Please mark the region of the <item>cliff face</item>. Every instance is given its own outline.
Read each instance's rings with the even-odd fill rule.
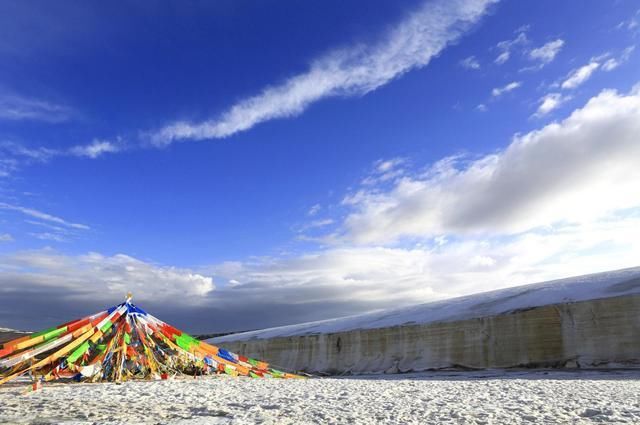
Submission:
[[[244,355],[263,359],[291,370],[301,370],[314,373],[370,373],[383,372],[392,373],[454,367],[477,368],[541,367],[640,367],[640,295],[627,295],[617,297],[535,307],[498,315],[457,321],[387,327],[375,329],[361,329],[342,332],[269,338],[244,341],[220,342],[221,346]]]

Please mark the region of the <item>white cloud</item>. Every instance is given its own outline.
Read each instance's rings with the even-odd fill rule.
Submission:
[[[394,158],[387,160],[379,160],[375,162],[375,167],[378,173],[383,174],[390,172],[397,168],[399,166],[407,161],[403,158]]]
[[[517,235],[511,238],[456,239],[430,247],[413,248],[355,247],[336,247],[291,257],[256,258],[241,262],[227,262],[207,267],[200,271],[157,265],[122,254],[107,256],[102,254],[68,255],[49,249],[20,252],[0,257],[0,317],[7,325],[20,316],[19,311],[46,311],[46,317],[59,317],[53,324],[120,302],[128,291],[133,291],[135,302],[178,327],[206,332],[229,329],[250,329],[348,315],[375,309],[401,306],[551,279],[638,265],[640,254],[640,215],[577,225],[565,225]],[[32,316],[33,328],[44,327],[46,319],[41,315]],[[212,277],[229,283],[215,289]],[[184,312],[180,321],[172,319],[178,310]],[[75,307],[83,313],[70,313]]]
[[[318,214],[321,209],[322,208],[320,204],[315,204],[308,210],[307,215],[312,216],[314,216]]]
[[[577,87],[587,81],[591,76],[600,66],[599,62],[595,61],[591,61],[590,63],[574,70],[570,72],[570,73],[566,79],[560,86],[564,89],[573,89]]]
[[[320,218],[308,222],[298,226],[294,226],[294,230],[299,233],[297,237],[298,240],[315,241],[317,240],[317,238],[306,235],[302,233],[309,231],[324,228],[332,224],[334,224],[334,220],[330,218]]]
[[[511,53],[516,47],[527,44],[528,40],[526,34],[529,28],[528,26],[524,26],[515,31],[518,33],[517,37],[511,40],[507,40],[499,42],[495,47],[501,52],[494,61],[496,64],[501,65],[508,61],[511,57]]]
[[[3,233],[5,234],[0,234],[0,242],[10,242],[14,241],[14,239],[11,234],[7,233]]]
[[[50,223],[33,220],[26,219],[24,222],[35,226],[48,228],[46,229],[51,230],[52,230],[56,232],[56,233],[65,234],[69,232],[69,229],[54,225]]]
[[[486,105],[484,104],[478,104],[475,109],[481,112],[486,112],[488,109]]]
[[[16,159],[12,158],[0,158],[0,177],[5,178],[11,176],[19,167],[19,163]]]
[[[68,120],[73,114],[72,109],[66,106],[43,100],[30,98],[11,94],[0,95],[0,120],[11,120],[16,121],[21,120],[42,121],[52,123],[56,123]]]
[[[264,121],[299,115],[313,103],[327,97],[346,96],[361,96],[374,90],[411,70],[424,67],[450,44],[459,39],[469,27],[480,19],[495,0],[436,0],[427,3],[417,11],[411,14],[376,45],[345,48],[333,51],[314,61],[307,72],[292,77],[281,84],[265,88],[262,92],[238,102],[218,117],[199,123],[181,121],[168,125],[151,135],[154,144],[165,145],[177,140],[191,139],[195,140],[223,138],[248,129]]]
[[[35,238],[42,240],[58,242],[66,242],[67,240],[64,236],[58,233],[48,232],[41,232],[37,233],[35,232],[31,232],[33,233],[29,233],[29,235]]]
[[[502,64],[509,60],[510,56],[510,52],[509,51],[505,51],[503,52],[497,56],[494,62],[497,64],[501,65]]]
[[[623,51],[619,58],[610,58],[605,62],[604,62],[602,66],[602,70],[607,71],[611,71],[617,68],[621,65],[628,61],[631,55],[635,49],[635,46],[630,46],[623,50]]]
[[[4,209],[5,210],[15,211],[31,217],[65,226],[70,228],[82,230],[88,230],[91,228],[84,224],[70,222],[59,217],[43,212],[34,209],[16,205],[0,202],[0,210]]]
[[[529,52],[529,58],[533,60],[540,61],[543,65],[552,62],[565,44],[564,40],[560,39],[556,39],[547,43],[540,47],[534,49]]]
[[[315,220],[310,223],[309,222],[308,228],[315,228],[324,227],[334,223],[334,219],[318,219],[320,220]]]
[[[234,272],[223,276],[243,283],[234,288],[233,297],[243,297],[248,301],[262,299],[268,302],[283,298],[293,305],[307,303],[363,303],[375,307],[382,305],[391,305],[398,301],[405,303],[410,299],[433,299],[434,293],[433,282],[425,272],[428,268],[430,260],[428,251],[382,248],[336,248],[289,258],[267,258],[241,264]]]
[[[604,90],[562,122],[553,123],[524,135],[516,135],[506,150],[465,162],[458,157],[441,160],[423,173],[401,178],[388,191],[375,187],[364,187],[346,197],[343,202],[350,211],[343,224],[342,240],[364,243],[390,243],[404,237],[431,237],[444,234],[512,234],[560,222],[584,222],[622,209],[640,206],[640,168],[636,165],[640,154],[640,90],[624,95],[611,90]]]
[[[514,90],[518,88],[522,85],[522,83],[518,81],[514,81],[502,87],[492,89],[492,96],[495,97],[501,96],[502,94],[507,93]]]
[[[543,97],[539,100],[540,104],[534,116],[539,117],[544,116],[561,106],[561,105],[572,98],[569,96],[565,96],[560,93],[549,93]]]
[[[3,151],[6,155],[21,159],[22,160],[38,162],[45,162],[55,156],[59,155],[59,151],[54,149],[42,147],[31,148],[8,140],[0,141],[0,151]]]
[[[85,145],[78,145],[68,148],[29,147],[7,140],[0,141],[0,177],[8,177],[23,167],[35,163],[45,163],[57,157],[74,156],[94,159],[99,157],[106,153],[112,153],[124,151],[126,147],[121,138],[117,138],[115,142],[105,140],[95,139],[90,143]],[[5,157],[1,157],[3,153]]]
[[[232,280],[229,280],[227,285],[231,287],[237,286],[241,284],[240,282],[234,279],[230,279]]]
[[[602,70],[607,71],[611,71],[617,68],[620,64],[617,59],[613,58],[609,58],[602,66]]]
[[[406,158],[398,157],[386,160],[379,160],[374,163],[372,173],[362,180],[362,185],[373,185],[393,180],[403,175],[404,171],[403,167],[407,162]]]
[[[619,29],[625,29],[634,32],[636,31],[634,30],[640,26],[639,21],[640,13],[640,9],[628,20],[624,20],[619,23],[616,28]]]
[[[481,67],[479,62],[475,56],[469,56],[461,61],[460,64],[463,67],[467,69],[471,69],[476,70],[480,69]]]
[[[82,255],[67,255],[48,248],[40,250],[23,251],[0,257],[0,293],[19,290],[26,291],[34,290],[46,292],[53,290],[64,293],[64,297],[89,300],[120,301],[129,290],[148,301],[169,301],[173,304],[197,304],[202,302],[202,298],[214,290],[215,286],[212,278],[186,269],[156,265],[122,254],[107,256],[93,252]]]
[[[579,86],[588,80],[596,71],[600,69],[604,71],[611,71],[628,61],[636,46],[629,46],[623,50],[619,57],[615,58],[611,58],[611,53],[609,52],[591,59],[589,63],[570,72],[566,79],[562,82],[561,87],[564,89],[573,89]],[[602,62],[604,59],[608,59],[606,61]]]
[[[90,144],[86,145],[79,145],[72,147],[69,151],[71,155],[77,156],[88,157],[94,159],[106,153],[114,153],[120,151],[121,147],[117,144],[106,140],[94,139]]]
[[[636,266],[640,253],[640,216],[601,221],[582,225],[557,226],[544,231],[520,234],[506,240],[499,238],[485,238],[458,240],[427,248],[338,247],[287,258],[265,258],[236,264],[232,271],[214,268],[210,271],[216,276],[241,283],[219,294],[220,302],[231,302],[235,299],[248,303],[261,303],[263,307],[287,300],[290,309],[298,304],[319,311],[337,303],[343,305],[342,310],[322,317],[351,314],[358,311],[412,304],[551,279],[626,267]],[[296,318],[289,318],[288,323],[297,322]]]

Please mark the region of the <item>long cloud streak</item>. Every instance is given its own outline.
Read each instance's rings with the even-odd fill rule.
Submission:
[[[16,211],[28,216],[76,229],[84,230],[88,230],[91,228],[84,224],[70,222],[56,216],[40,211],[34,209],[16,205],[8,204],[0,201],[0,209],[5,210]]]
[[[195,140],[223,138],[248,129],[260,123],[273,119],[295,116],[301,113],[313,103],[327,97],[363,95],[374,90],[413,69],[424,67],[450,44],[456,41],[476,22],[485,14],[488,6],[498,0],[437,0],[426,4],[419,10],[413,13],[396,28],[380,43],[370,47],[360,46],[333,51],[313,62],[307,72],[290,78],[282,84],[268,87],[259,94],[240,101],[218,117],[198,123],[181,121],[170,124],[152,134],[151,139],[154,144],[161,146],[180,140]]]

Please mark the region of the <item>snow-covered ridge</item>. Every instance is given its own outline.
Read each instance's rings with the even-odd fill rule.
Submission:
[[[371,329],[395,326],[464,320],[502,314],[514,311],[547,305],[640,294],[640,267],[580,276],[526,285],[411,306],[333,319],[272,328],[214,338],[208,341],[218,344],[225,342],[327,333],[343,332],[359,329]]]

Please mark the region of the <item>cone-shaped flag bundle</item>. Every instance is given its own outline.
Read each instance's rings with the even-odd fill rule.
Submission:
[[[300,378],[300,376],[271,368],[268,363],[238,355],[196,339],[149,314],[132,303],[130,294],[124,303],[87,317],[7,342],[0,349],[0,385],[18,376],[25,375],[46,380],[70,379],[89,382],[108,381],[120,382],[131,379],[159,379],[177,374],[196,375],[222,373],[236,376],[240,375],[256,378]]]

